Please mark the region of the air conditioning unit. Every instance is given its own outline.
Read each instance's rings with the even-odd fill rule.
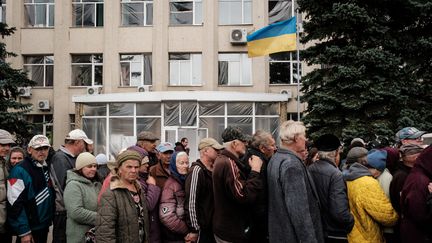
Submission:
[[[292,91],[287,89],[282,89],[280,92],[280,93],[288,96],[288,99],[292,98]]]
[[[32,93],[31,92],[31,87],[18,87],[19,97],[22,97],[27,98],[31,97]]]
[[[102,87],[98,86],[94,86],[90,87],[87,87],[87,95],[96,95],[101,93],[102,91]]]
[[[41,110],[50,110],[50,107],[49,100],[38,100],[38,109]]]
[[[142,86],[138,86],[137,89],[138,92],[149,92],[151,91],[151,87],[153,86],[149,85],[140,85]]]
[[[247,33],[246,29],[242,28],[237,28],[235,29],[231,29],[230,36],[230,40],[231,44],[245,44],[247,41]]]

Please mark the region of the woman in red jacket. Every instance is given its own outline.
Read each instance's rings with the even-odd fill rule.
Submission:
[[[180,152],[172,155],[169,169],[171,174],[164,186],[160,202],[159,212],[160,220],[162,224],[161,228],[163,241],[165,243],[183,242],[187,241],[189,230],[186,223],[186,216],[184,208],[185,194],[185,181],[189,166],[189,160],[188,155],[184,152]]]

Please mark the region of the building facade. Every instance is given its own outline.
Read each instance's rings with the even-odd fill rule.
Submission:
[[[23,89],[22,101],[32,103],[34,108],[27,118],[36,124],[38,129],[51,137],[55,146],[61,145],[67,132],[76,126],[84,129],[96,142],[96,153],[114,154],[134,140],[140,130],[151,130],[160,136],[162,141],[176,142],[183,136],[188,137],[193,149],[200,137],[212,136],[219,139],[222,129],[229,125],[239,125],[250,133],[262,128],[276,135],[278,123],[283,120],[297,117],[297,85],[298,79],[295,53],[280,53],[264,57],[248,58],[245,38],[247,34],[274,22],[290,18],[293,14],[292,1],[214,0],[157,0],[2,0],[1,21],[17,28],[15,34],[5,39],[8,50],[19,55],[8,60],[13,67],[27,69],[29,77],[38,84],[30,89]],[[300,72],[308,71],[300,66]],[[304,110],[304,104],[298,110]]]

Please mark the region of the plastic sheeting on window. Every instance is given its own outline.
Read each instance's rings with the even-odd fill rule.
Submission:
[[[193,2],[170,2],[170,24],[177,25],[182,25],[193,24]]]
[[[145,25],[144,16],[144,2],[122,2],[122,25],[125,26],[140,26]]]
[[[200,129],[204,129],[203,128],[207,129],[207,132],[208,136],[213,138],[220,142],[221,142],[221,135],[225,128],[225,118],[223,117],[200,117],[199,122],[200,120]]]
[[[227,61],[219,61],[218,64],[218,84],[221,85],[228,85],[228,70],[229,62]]]
[[[137,118],[136,121],[136,134],[138,134],[142,131],[151,131],[157,136],[160,138],[161,128],[161,118]]]
[[[139,116],[160,116],[161,114],[161,105],[160,103],[152,102],[148,102],[144,103],[137,103],[136,106],[136,115]]]
[[[164,105],[165,114],[164,119],[165,119],[164,126],[196,126],[197,122],[197,102],[180,102],[182,103],[174,102],[165,102]],[[180,113],[181,110],[181,115]]]
[[[232,102],[228,102],[227,105],[227,115],[252,115],[252,103],[248,103],[244,102],[245,103],[235,102],[237,103]]]
[[[270,24],[281,21],[286,20],[292,17],[292,1],[290,0],[270,0],[269,3],[269,24]]]
[[[75,25],[73,26],[103,26],[103,6],[105,5],[98,3],[99,4],[93,3],[76,3],[78,4],[73,4],[73,21]]]
[[[251,135],[253,130],[253,126],[252,122],[253,118],[251,117],[228,117],[227,122],[228,123],[227,126],[235,126],[240,127],[242,131],[246,134],[247,134]]]
[[[275,140],[276,142],[278,139],[277,140],[278,136],[279,121],[279,117],[256,117],[255,120],[255,131],[260,130],[267,131],[265,132],[270,132]]]
[[[180,108],[180,104],[177,102],[165,102],[164,105],[164,125],[167,126],[178,126],[180,125],[179,114]]]
[[[134,103],[110,103],[109,106],[109,115],[112,116],[133,116],[134,114]]]
[[[83,105],[83,116],[105,116],[107,113],[107,105],[105,104],[100,104],[96,103],[94,104],[89,104]]]
[[[43,87],[44,85],[44,66],[42,65],[26,65],[25,64],[24,69],[28,74],[29,79],[34,80],[32,81],[36,82],[35,86],[39,86]]]
[[[197,120],[197,103],[195,102],[181,102],[181,126],[196,126]]]
[[[199,105],[199,110],[200,116],[224,116],[225,110],[224,108],[225,106],[223,102],[215,103],[208,103],[200,102]]]
[[[94,144],[94,154],[105,153],[107,152],[106,143],[106,118],[83,118],[82,121],[82,128],[89,138],[93,140]]]
[[[92,86],[92,66],[90,65],[72,65],[72,81],[71,85],[74,86]]]
[[[121,149],[126,148],[136,143],[136,140],[134,136],[133,126],[134,120],[133,118],[110,118],[109,121],[110,125],[109,130],[110,137],[109,141],[110,153],[115,157]]]
[[[279,103],[272,103],[270,102],[266,103],[262,102],[259,102],[255,103],[255,114],[258,115],[279,115]]]

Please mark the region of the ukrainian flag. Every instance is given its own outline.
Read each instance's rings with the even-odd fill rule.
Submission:
[[[291,17],[293,18],[287,20],[275,23],[260,29],[247,36],[248,57],[252,57],[261,56],[279,52],[288,51],[292,51],[296,50],[296,17]]]

